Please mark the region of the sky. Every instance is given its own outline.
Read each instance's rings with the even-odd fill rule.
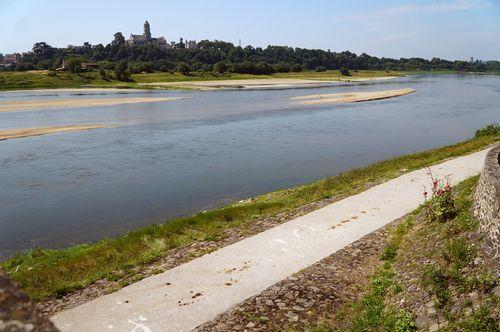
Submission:
[[[168,42],[182,38],[191,40],[216,39],[232,42],[237,45],[240,39],[243,46],[248,45],[264,47],[268,45],[283,45],[295,47],[327,49],[338,52],[346,50],[359,54],[363,52],[380,57],[421,57],[429,59],[435,57],[453,60],[467,60],[471,57],[484,60],[500,60],[500,0],[419,0],[403,1],[381,0],[377,1],[359,0],[192,0],[135,1],[123,0],[90,0],[82,1],[60,0],[0,0],[0,53],[10,53],[30,50],[35,42],[44,41],[54,46],[80,45],[87,41],[93,44],[106,44],[111,41],[115,32],[121,31],[127,39],[131,33],[141,34],[145,20],[150,21],[152,36],[165,36]]]

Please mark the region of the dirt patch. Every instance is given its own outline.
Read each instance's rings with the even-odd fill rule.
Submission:
[[[58,126],[46,127],[26,128],[6,129],[0,130],[0,141],[5,140],[17,138],[22,138],[27,137],[44,135],[56,133],[78,131],[89,130],[94,129],[112,127],[108,125],[74,125],[72,126]]]
[[[122,104],[143,103],[169,101],[182,99],[185,97],[172,97],[154,98],[138,97],[128,98],[96,98],[92,99],[88,98],[80,99],[55,99],[33,100],[14,100],[2,102],[0,105],[0,112],[27,110],[35,110],[51,108],[72,108],[85,107],[108,106],[118,105]]]
[[[333,93],[335,94],[318,94],[294,97],[290,99],[307,105],[326,104],[346,103],[359,102],[370,101],[391,98],[400,96],[415,92],[415,89],[406,88],[406,89],[365,92]]]

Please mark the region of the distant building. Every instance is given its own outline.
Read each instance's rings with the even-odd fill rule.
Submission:
[[[184,43],[185,48],[188,49],[193,49],[197,48],[197,44],[195,40],[186,40]]]
[[[154,44],[159,46],[163,46],[167,47],[167,43],[165,38],[163,37],[153,38],[151,35],[150,29],[150,25],[148,21],[147,20],[144,24],[144,33],[141,35],[137,35],[131,34],[127,42],[130,45],[136,46],[139,45]]]
[[[84,70],[99,69],[100,67],[101,66],[97,63],[92,63],[82,62],[81,65],[81,69]]]
[[[32,57],[34,54],[34,52],[33,51],[29,51],[27,52],[23,52],[21,55],[22,59],[24,59]]]
[[[82,62],[80,65],[81,69],[85,71],[89,71],[93,69],[99,69],[100,67],[101,66],[97,63],[86,62]],[[65,59],[63,59],[61,67],[54,69],[57,71],[62,71],[66,70],[66,68]]]
[[[5,54],[1,59],[0,63],[2,68],[9,68],[14,66],[22,59],[22,55],[18,53],[15,53],[11,54]]]

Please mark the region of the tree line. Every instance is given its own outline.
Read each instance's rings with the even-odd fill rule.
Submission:
[[[79,71],[81,62],[97,62],[102,71],[113,70],[125,80],[133,73],[161,71],[166,72],[178,71],[187,74],[194,71],[201,71],[222,73],[229,72],[255,74],[270,74],[280,72],[298,72],[306,70],[322,71],[327,70],[400,70],[407,71],[424,70],[485,71],[500,71],[500,61],[473,62],[465,61],[453,61],[437,58],[430,60],[419,58],[404,58],[396,59],[371,56],[365,53],[358,55],[348,51],[334,52],[317,49],[294,48],[285,46],[269,46],[265,48],[248,46],[244,47],[236,46],[228,42],[203,40],[193,49],[185,49],[183,43],[178,43],[171,49],[152,44],[142,45],[128,45],[121,33],[116,33],[112,42],[105,46],[101,44],[95,45],[85,43],[81,46],[69,46],[65,48],[55,48],[44,42],[35,43],[31,52],[24,54],[23,58],[12,70],[20,71],[38,69],[53,70],[62,66],[64,59],[66,70]]]

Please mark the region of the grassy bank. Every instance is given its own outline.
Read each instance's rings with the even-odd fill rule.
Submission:
[[[454,157],[464,155],[483,148],[500,139],[498,129],[484,135],[450,146],[399,157],[342,173],[337,176],[320,180],[310,184],[274,192],[212,211],[197,214],[190,217],[176,219],[164,224],[153,225],[136,230],[116,239],[104,240],[94,244],[86,244],[59,250],[35,250],[26,254],[19,255],[3,263],[2,267],[6,269],[13,279],[19,283],[35,301],[61,296],[74,290],[82,288],[101,278],[113,278],[116,271],[129,269],[134,266],[146,264],[166,255],[169,249],[183,246],[198,240],[212,241],[223,236],[225,230],[237,226],[249,225],[259,219],[293,209],[326,197],[342,198],[360,192],[373,185],[407,172]]]
[[[40,89],[45,88],[65,88],[98,87],[139,88],[145,88],[137,83],[175,82],[190,81],[223,80],[233,80],[263,78],[289,78],[304,79],[329,80],[374,78],[388,76],[398,76],[405,73],[393,71],[351,71],[352,76],[341,76],[339,71],[332,70],[332,71],[319,72],[311,71],[295,73],[279,73],[271,75],[257,75],[230,73],[222,74],[217,74],[209,72],[195,72],[189,75],[184,75],[180,73],[159,72],[149,73],[133,74],[130,82],[123,82],[110,78],[103,79],[97,71],[92,72],[77,74],[66,72],[35,71],[19,72],[0,72],[0,90]]]
[[[60,72],[54,73],[47,71],[38,71],[14,72],[0,72],[0,90],[44,89],[63,88],[77,88],[85,86],[94,86],[98,87],[113,84],[113,82],[102,80],[97,72],[87,73],[79,75],[67,72]]]
[[[478,223],[471,214],[471,209],[474,191],[478,175],[462,182],[454,189],[455,199],[456,215],[445,222],[428,219],[425,208],[419,208],[395,229],[391,239],[380,258],[384,266],[372,277],[368,289],[364,290],[360,299],[346,305],[311,330],[316,332],[337,331],[396,331],[407,332],[419,330],[497,332],[499,321],[499,298],[493,291],[500,281],[494,277],[494,262],[486,260],[480,249],[481,236],[476,233]]]

